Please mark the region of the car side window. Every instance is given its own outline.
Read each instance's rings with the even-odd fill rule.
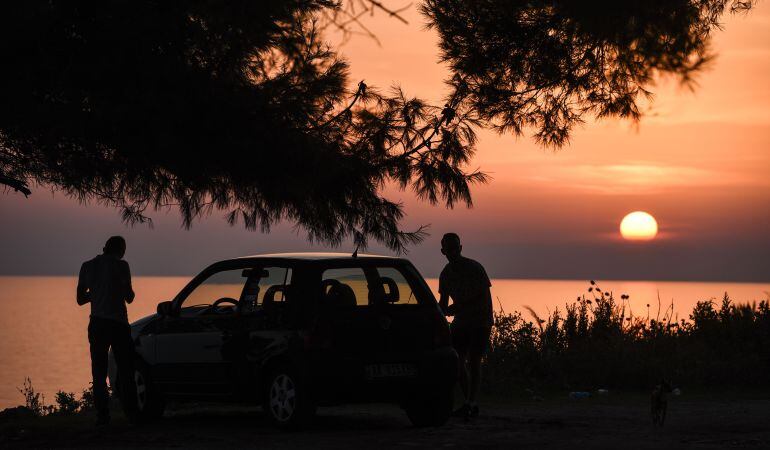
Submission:
[[[184,308],[196,306],[210,306],[217,300],[225,298],[231,299],[237,302],[240,298],[247,278],[243,277],[243,269],[235,269],[233,270],[226,270],[214,273],[193,289],[185,299],[182,304]],[[226,302],[222,305],[232,305],[232,303]]]
[[[291,294],[290,292],[292,277],[292,269],[288,267],[266,267],[261,269],[254,269],[249,277],[243,292],[243,296],[241,300],[242,306],[242,311],[247,312],[256,310],[262,307],[284,303]]]
[[[365,273],[362,268],[336,268],[325,270],[322,274],[322,279],[321,283],[322,291],[322,299],[321,304],[325,307],[345,307],[366,306],[369,302],[369,291],[367,279]]]
[[[408,280],[400,270],[394,267],[378,267],[377,270],[379,277],[379,284],[374,288],[379,290],[379,296],[384,303],[397,305],[408,304],[417,304],[419,303],[413,289]]]

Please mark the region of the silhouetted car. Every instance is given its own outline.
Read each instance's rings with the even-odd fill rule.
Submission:
[[[311,417],[317,406],[359,402],[389,402],[401,404],[415,426],[443,425],[451,413],[453,388],[457,374],[457,355],[451,346],[448,325],[432,293],[414,266],[405,259],[365,255],[303,253],[250,256],[215,263],[196,276],[172,301],[159,303],[157,313],[132,323],[137,356],[135,377],[141,418],[150,419],[162,415],[166,399],[260,402],[269,418],[280,426],[298,425]],[[115,365],[111,357],[111,386],[117,386]]]

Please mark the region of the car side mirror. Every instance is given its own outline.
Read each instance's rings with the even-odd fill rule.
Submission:
[[[166,301],[159,303],[157,306],[157,314],[162,317],[172,316],[173,314],[173,303],[170,301]]]

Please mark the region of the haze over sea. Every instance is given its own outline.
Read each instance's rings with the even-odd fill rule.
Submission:
[[[17,388],[21,386],[25,377],[30,377],[36,390],[43,393],[48,402],[53,402],[56,390],[78,393],[90,383],[89,350],[87,340],[88,307],[78,307],[75,301],[76,277],[16,277],[0,276],[0,393],[0,409],[22,403],[23,399]],[[654,318],[658,312],[658,291],[661,299],[661,314],[674,300],[674,310],[679,318],[686,318],[696,301],[712,299],[719,301],[726,290],[736,302],[760,301],[768,296],[770,283],[619,281],[600,282],[601,289],[613,291],[618,299],[621,293],[629,294],[631,311],[636,316],[646,317],[648,312],[646,304],[650,304],[650,316]],[[492,279],[492,291],[496,309],[507,312],[522,311],[524,305],[531,306],[539,315],[544,316],[558,308],[563,312],[565,303],[587,293],[588,281],[578,280],[542,280]],[[134,277],[134,288],[137,294],[135,302],[128,309],[131,321],[155,312],[157,303],[171,298],[189,281],[191,277]],[[435,294],[437,279],[427,279]]]

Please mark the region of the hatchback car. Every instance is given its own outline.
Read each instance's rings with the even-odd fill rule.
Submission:
[[[222,261],[211,265],[190,281],[172,301],[159,303],[156,313],[131,324],[136,353],[135,377],[140,418],[146,420],[162,416],[166,399],[187,400],[209,400],[260,403],[269,419],[281,426],[297,425],[312,417],[316,407],[357,402],[388,402],[400,404],[415,426],[443,425],[451,413],[453,389],[457,374],[457,353],[452,349],[448,325],[424,279],[409,261],[399,258],[364,255],[305,253],[252,256]],[[111,357],[111,386],[118,386],[114,361]]]

